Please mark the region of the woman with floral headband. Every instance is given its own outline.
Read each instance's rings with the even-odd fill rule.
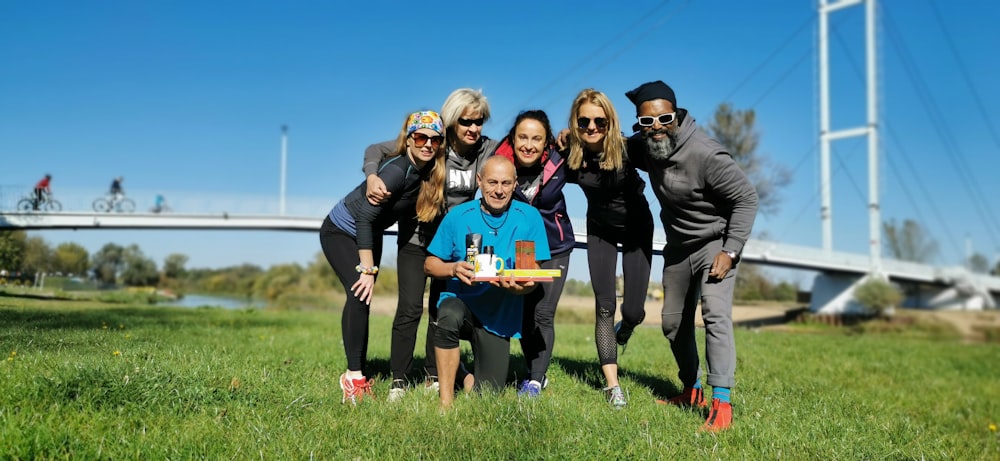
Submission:
[[[434,111],[421,111],[408,115],[396,142],[395,155],[381,162],[376,173],[391,195],[379,205],[372,205],[366,197],[366,185],[364,181],[336,205],[324,220],[320,232],[320,241],[325,256],[344,287],[348,289],[342,316],[342,334],[348,369],[340,378],[340,386],[344,392],[342,402],[350,401],[355,404],[367,394],[372,396],[371,383],[364,374],[368,340],[369,307],[381,257],[384,230],[398,221],[411,220],[421,222],[436,222],[443,209],[445,169],[444,125],[440,116]]]
[[[400,220],[398,240],[399,246],[397,261],[399,296],[392,332],[390,360],[390,367],[393,379],[390,389],[390,400],[401,399],[407,390],[406,376],[411,370],[419,325],[424,309],[424,294],[427,278],[423,271],[423,265],[427,255],[426,248],[440,223],[439,219],[428,223]],[[497,148],[498,142],[483,135],[481,130],[490,117],[490,105],[481,91],[467,88],[454,90],[446,99],[440,112],[446,128],[446,181],[443,188],[446,205],[440,216],[455,206],[474,199],[478,188],[476,176],[482,164]],[[370,145],[366,150],[363,170],[367,177],[367,197],[373,205],[393,196],[376,173],[376,165],[395,153],[392,141]],[[425,348],[426,389],[437,392],[437,370],[433,342],[438,298],[445,284],[443,280],[431,279],[427,310],[429,314]],[[457,383],[467,389],[471,388],[475,378],[461,372]]]

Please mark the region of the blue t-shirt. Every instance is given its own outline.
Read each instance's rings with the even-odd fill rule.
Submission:
[[[525,203],[513,201],[506,213],[496,218],[483,210],[478,199],[453,207],[445,216],[428,248],[429,253],[447,262],[463,260],[466,255],[465,242],[467,234],[474,233],[482,234],[482,246],[493,246],[495,255],[504,259],[505,267],[513,267],[515,255],[515,240],[530,240],[535,242],[535,260],[540,261],[550,260],[550,253],[544,223],[537,209]],[[515,295],[505,289],[486,283],[474,283],[471,287],[456,279],[450,279],[439,301],[451,297],[457,297],[464,302],[488,331],[502,337],[519,339],[522,322],[523,295]]]

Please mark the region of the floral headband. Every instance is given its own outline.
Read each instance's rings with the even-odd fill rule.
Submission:
[[[442,134],[445,132],[443,122],[439,114],[433,111],[419,111],[411,114],[407,121],[407,135],[411,134],[417,130],[423,128],[430,129]]]

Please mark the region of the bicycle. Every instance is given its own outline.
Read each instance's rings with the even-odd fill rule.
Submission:
[[[50,193],[43,193],[40,201],[34,195],[22,198],[17,205],[17,210],[24,212],[42,211],[49,212],[62,210],[62,206],[60,202],[54,199]]]
[[[98,212],[111,212],[111,211],[127,213],[131,213],[135,211],[136,206],[134,201],[126,197],[105,196],[95,199],[93,203],[93,209]]]

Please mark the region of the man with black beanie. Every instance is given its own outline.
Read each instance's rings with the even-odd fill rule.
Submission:
[[[664,249],[662,330],[670,343],[683,385],[683,393],[661,403],[700,408],[707,406],[702,387],[697,345],[695,339],[694,316],[700,299],[706,332],[707,384],[713,388],[711,406],[703,430],[716,431],[727,429],[732,423],[731,389],[735,384],[736,355],[732,319],[732,304],[737,264],[744,245],[749,237],[758,206],[758,197],[754,187],[726,149],[700,129],[685,109],[679,109],[673,89],[660,80],[643,84],[625,95],[635,104],[639,131],[629,139],[628,153],[637,167],[648,172],[654,192],[661,206],[660,217],[668,239]]]

